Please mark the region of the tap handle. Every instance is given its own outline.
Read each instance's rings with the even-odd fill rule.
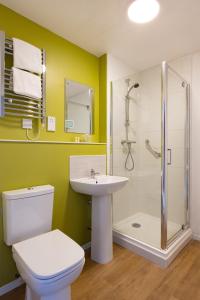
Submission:
[[[95,175],[94,176],[101,173],[97,172],[94,172],[96,171],[92,168],[90,171],[91,175]]]

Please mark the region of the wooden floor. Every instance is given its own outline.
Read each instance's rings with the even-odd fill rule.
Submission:
[[[84,270],[78,280],[72,286],[72,299],[75,300],[196,300],[200,299],[200,243],[196,241],[192,241],[179,255],[173,263],[166,269],[162,269],[143,258],[117,245],[114,246],[114,258],[112,262],[106,265],[100,265],[93,262],[87,257]],[[24,300],[24,285],[14,291],[1,297],[2,300]]]

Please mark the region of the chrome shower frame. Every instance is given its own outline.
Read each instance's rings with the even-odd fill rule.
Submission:
[[[162,64],[162,73],[161,77],[162,83],[162,105],[161,144],[161,206],[161,248],[165,250],[171,245],[173,241],[177,239],[183,231],[189,228],[190,222],[189,212],[190,194],[190,84],[179,74],[170,66],[164,61]],[[168,72],[169,70],[175,74],[178,78],[182,80],[183,86],[184,88],[186,85],[186,107],[187,111],[186,115],[185,126],[186,131],[185,134],[186,138],[185,147],[186,151],[185,172],[185,194],[186,196],[185,201],[186,213],[185,211],[186,218],[186,222],[181,230],[176,233],[172,238],[168,240],[167,231],[167,202],[168,198],[167,189],[167,182],[168,178],[167,171],[167,163],[168,144],[167,135],[168,131],[167,124],[167,114],[168,92]]]
[[[190,99],[191,95],[190,90],[190,84],[165,61],[161,65],[161,109],[162,113],[161,122],[161,154],[153,149],[150,143],[151,153],[160,158],[161,156],[161,246],[160,244],[161,249],[156,249],[159,253],[159,258],[161,253],[168,253],[168,251],[172,251],[176,244],[179,244],[180,250],[191,239],[192,233],[190,229],[190,212],[189,208],[190,200],[190,121]],[[168,221],[167,202],[168,198],[167,189],[167,179],[168,157],[168,141],[167,137],[168,133],[167,118],[168,90],[168,74],[169,70],[181,80],[186,93],[186,105],[185,134],[185,193],[185,223],[179,231],[170,239],[168,239],[167,226]],[[137,247],[143,247],[144,243],[120,233],[113,233],[117,236],[115,239],[119,244],[135,251]],[[110,153],[110,174],[113,174],[113,100],[113,85],[111,81],[111,104],[110,127],[110,138],[111,142]],[[144,246],[148,248],[147,253],[152,253],[154,249],[149,245],[147,244]],[[126,139],[120,142],[126,144]],[[129,141],[133,143],[135,141]]]

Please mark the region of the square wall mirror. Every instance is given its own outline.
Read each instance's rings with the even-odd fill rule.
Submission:
[[[73,81],[69,80],[65,80],[65,122],[64,124],[65,132],[92,134],[93,132],[92,128],[93,110],[93,106],[94,90],[86,85]]]

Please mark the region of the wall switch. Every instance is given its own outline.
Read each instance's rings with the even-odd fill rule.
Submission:
[[[22,119],[22,128],[25,129],[32,129],[32,119]]]
[[[47,131],[56,131],[56,118],[52,116],[48,116],[47,119]]]

